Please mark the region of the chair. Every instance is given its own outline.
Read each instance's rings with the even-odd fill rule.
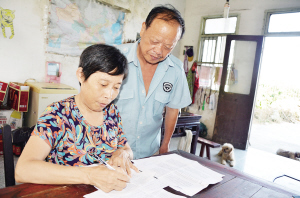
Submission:
[[[14,168],[13,148],[12,141],[12,136],[11,129],[10,125],[5,125],[3,129],[3,147],[4,165],[5,184],[6,187],[15,185]]]
[[[16,143],[25,145],[29,138],[34,126],[30,128],[28,127],[24,127],[11,131],[11,129],[10,125],[4,125],[3,132],[3,147],[4,165],[5,185],[6,187],[15,185],[14,168],[13,146],[13,143]]]

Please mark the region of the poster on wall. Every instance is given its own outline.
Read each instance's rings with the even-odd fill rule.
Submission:
[[[4,38],[7,38],[6,31],[5,27],[10,28],[11,36],[10,34],[9,39],[12,39],[14,36],[14,32],[13,21],[15,17],[14,10],[6,9],[2,9],[4,8],[0,7],[0,25],[2,29],[2,33]]]
[[[111,45],[116,44],[121,44],[122,40],[123,28],[125,13],[122,11],[100,3],[95,0],[51,0],[50,3],[49,24],[48,35],[48,41],[47,52],[51,53],[74,56],[79,56],[86,47],[98,43],[103,43]]]

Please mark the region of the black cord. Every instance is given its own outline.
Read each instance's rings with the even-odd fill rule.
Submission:
[[[300,180],[297,179],[284,174],[284,175],[279,176],[274,179],[273,182],[277,179],[281,177],[285,176],[300,182]]]

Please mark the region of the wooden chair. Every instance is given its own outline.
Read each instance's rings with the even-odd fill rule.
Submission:
[[[22,144],[24,146],[28,140],[33,129],[33,127],[29,128],[30,127],[25,127],[11,131],[11,129],[10,125],[4,125],[3,130],[3,147],[4,165],[5,187],[16,185],[15,180],[14,173],[15,175],[14,166],[13,146],[13,142],[14,143]]]
[[[210,160],[210,148],[216,148],[221,146],[220,144],[213,142],[209,140],[205,139],[201,137],[198,137],[198,138],[197,142],[200,143],[201,143],[201,148],[199,156],[202,157],[203,157],[204,151],[206,147],[206,155],[209,160]]]
[[[12,141],[12,134],[10,125],[5,125],[3,129],[3,149],[4,163],[4,167],[5,185],[6,187],[15,185],[14,168],[13,146]]]

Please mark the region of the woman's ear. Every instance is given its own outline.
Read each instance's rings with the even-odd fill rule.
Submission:
[[[83,71],[83,68],[82,67],[78,67],[78,69],[76,71],[76,75],[79,82],[81,85],[83,83],[85,79]]]

